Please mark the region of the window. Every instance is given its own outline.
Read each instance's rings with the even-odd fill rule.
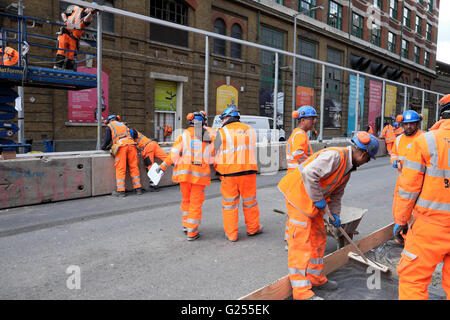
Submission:
[[[430,41],[432,40],[432,28],[431,24],[427,23],[426,28],[426,39]]]
[[[104,32],[114,32],[114,15],[115,14],[102,12],[102,27]],[[114,1],[110,0],[98,0],[97,4],[106,6],[110,7],[114,7]],[[70,5],[72,4],[64,2],[59,2],[60,12],[63,12]],[[87,28],[94,29],[96,29],[97,25],[97,19],[95,14],[94,18]]]
[[[381,9],[382,11],[383,0],[374,0],[373,2],[375,6]]]
[[[296,67],[298,71],[297,76],[297,84],[302,86],[314,88],[315,72],[315,63],[306,61],[300,59],[296,59],[297,63]],[[316,58],[316,47],[314,43],[300,39],[298,42],[299,43],[298,54],[312,58]]]
[[[372,23],[371,41],[372,44],[379,46],[381,45],[381,27],[377,25],[374,23]]]
[[[316,7],[317,0],[300,0],[299,3],[299,12],[310,10],[312,8]],[[315,10],[311,11],[305,12],[305,14],[315,19],[316,17],[316,11]]]
[[[390,32],[388,34],[388,50],[391,52],[396,53],[396,35],[394,33]]]
[[[421,36],[422,34],[422,18],[417,15],[416,14],[415,29],[416,33],[420,34]]]
[[[398,0],[390,0],[390,4],[389,13],[391,18],[398,19]]]
[[[402,45],[401,52],[401,56],[405,58],[409,58],[409,42],[404,39],[402,39]]]
[[[428,3],[429,1],[428,10],[429,12],[433,12],[433,0],[429,0]]]
[[[242,57],[242,55],[241,44],[231,42],[231,57],[239,59],[243,58]],[[240,25],[236,23],[232,25],[231,32],[231,37],[239,39],[242,39],[242,29]]]
[[[420,63],[420,48],[418,46],[414,46],[414,62],[419,63]]]
[[[183,0],[150,0],[150,17],[172,22],[183,25],[188,25],[188,7]],[[150,40],[188,48],[188,32],[156,24],[150,23]]]
[[[343,10],[343,6],[333,1],[329,2],[328,23],[329,25],[338,29],[342,30]]]
[[[425,50],[424,57],[424,66],[428,68],[430,68],[430,53],[426,51]]]
[[[403,12],[403,25],[409,28],[410,28],[410,17],[411,13],[409,9],[406,7],[404,7]]]
[[[213,53],[225,56],[226,54],[226,41],[221,39],[215,38],[214,37],[214,42]],[[214,32],[223,35],[227,34],[226,33],[226,25],[223,19],[219,18],[214,21]]]
[[[364,18],[361,16],[355,13],[353,13],[352,18],[353,16],[352,31],[352,35],[353,35],[361,39],[363,39],[363,32]]]

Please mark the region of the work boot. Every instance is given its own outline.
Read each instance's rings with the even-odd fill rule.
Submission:
[[[113,191],[111,195],[117,197],[124,197],[126,196],[125,191]]]
[[[313,289],[327,291],[332,291],[337,289],[338,287],[338,285],[336,281],[328,280],[325,284],[317,286]]]
[[[183,231],[186,235],[187,233],[187,228],[183,226]]]
[[[135,190],[137,195],[142,195],[143,193],[143,192],[142,188],[138,188],[136,189]]]
[[[238,237],[234,238],[236,239],[230,239],[225,233],[225,238],[230,241],[233,242],[234,242],[238,241]]]
[[[195,236],[191,237],[187,236],[187,240],[189,241],[193,241],[199,238],[200,236],[198,232]]]
[[[247,232],[248,237],[249,236],[252,236],[262,233],[263,229],[263,225],[260,224],[258,229],[255,233],[251,234]]]
[[[324,300],[324,298],[322,298],[316,295],[314,295],[311,297],[304,300]]]
[[[285,241],[285,251],[288,251],[289,246],[288,248],[288,243],[289,242]]]
[[[63,55],[61,55],[57,54],[55,60],[54,69],[63,69],[64,64],[65,60],[65,56]]]
[[[157,185],[151,184],[150,183],[148,190],[148,191],[153,192],[157,192],[159,191],[159,187]]]

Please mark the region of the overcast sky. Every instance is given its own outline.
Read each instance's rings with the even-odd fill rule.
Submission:
[[[450,0],[440,0],[439,17],[438,38],[437,49],[437,60],[450,64]]]

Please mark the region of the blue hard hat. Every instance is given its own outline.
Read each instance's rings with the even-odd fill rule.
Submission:
[[[225,117],[231,116],[232,117],[240,117],[240,115],[239,110],[235,107],[234,106],[226,108],[223,112],[219,117],[222,121]]]
[[[403,123],[410,123],[417,122],[422,120],[422,116],[413,110],[408,110],[403,113]]]
[[[117,119],[117,116],[115,115],[109,115],[107,118],[106,122],[108,123],[112,120]]]
[[[205,111],[201,111],[197,112],[190,113],[187,115],[187,119],[192,122],[194,120],[196,120],[202,122],[206,122],[207,120],[207,116]]]
[[[138,134],[137,130],[133,129],[130,129],[130,134],[133,139],[137,139],[138,138]]]
[[[292,117],[296,119],[300,119],[304,117],[317,117],[317,113],[315,109],[311,106],[306,106],[308,105],[300,107],[298,110],[297,110],[292,113]]]
[[[398,127],[399,125],[399,123],[398,122],[394,122],[393,125],[394,127]]]
[[[368,133],[369,132],[361,131],[356,133],[354,137],[351,140],[357,147],[367,152],[374,160],[375,158],[376,153],[377,154],[379,146],[378,140],[373,135]]]

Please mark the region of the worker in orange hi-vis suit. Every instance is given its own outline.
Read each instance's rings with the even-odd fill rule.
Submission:
[[[450,300],[450,94],[443,97],[440,101],[440,114],[441,120],[432,127],[429,132],[423,133],[414,140],[406,158],[399,181],[399,187],[398,198],[395,202],[394,213],[394,238],[401,239],[401,233],[407,231],[405,243],[397,269],[399,276],[399,300],[415,300],[428,299],[428,288],[437,265],[443,261],[442,278],[442,287]]]
[[[140,153],[147,171],[148,172],[155,161],[155,157],[163,161],[168,157],[167,153],[163,151],[163,150],[156,141],[152,140],[144,135],[136,129],[130,129],[130,133],[137,145],[137,148]],[[150,183],[150,191],[157,191],[157,187]]]
[[[402,134],[403,134],[404,130],[403,126],[401,124],[403,119],[403,115],[397,115],[396,120],[393,124],[394,129],[394,133],[396,137],[397,137]]]
[[[111,150],[117,150],[114,165],[116,169],[116,181],[117,191],[113,193],[114,196],[125,197],[125,180],[127,164],[128,163],[133,188],[139,196],[142,194],[142,186],[140,182],[140,173],[138,163],[138,159],[136,146],[136,142],[132,139],[129,128],[124,123],[120,122],[120,116],[116,115],[111,115],[104,121],[107,125],[104,138],[101,147],[102,150],[107,150],[112,141]]]
[[[222,120],[222,127],[217,131],[215,139],[214,148],[216,153],[215,162],[215,169],[221,180],[222,205],[222,209],[224,228],[226,238],[233,242],[238,241],[239,200],[242,196],[243,209],[247,231],[247,235],[252,236],[262,232],[263,227],[259,222],[259,209],[256,196],[257,191],[256,182],[256,174],[258,169],[256,159],[256,135],[253,128],[240,122],[240,115],[239,111],[234,105],[225,109],[219,118]]]
[[[98,11],[91,8],[83,8],[76,5],[69,5],[65,11],[61,15],[63,21],[65,25],[58,33],[57,45],[58,49],[56,57],[55,68],[61,68],[73,70],[75,66],[75,54],[78,49],[80,37],[82,36],[83,31],[82,29],[87,27],[93,19],[93,15]],[[72,50],[70,51],[64,51],[66,50]]]
[[[188,114],[189,127],[180,135],[176,139],[166,160],[160,165],[160,169],[164,171],[171,165],[175,163],[172,176],[172,180],[180,184],[182,199],[181,206],[183,231],[187,232],[187,240],[190,241],[198,239],[200,235],[198,229],[201,222],[202,214],[202,205],[205,199],[205,186],[210,184],[210,171],[211,157],[210,153],[215,154],[211,148],[213,139],[212,132],[207,126],[207,117],[205,111],[201,111]]]
[[[291,134],[286,144],[286,149],[287,171],[288,173],[296,168],[313,153],[310,142],[307,135],[308,131],[313,129],[316,122],[317,114],[315,110],[312,106],[303,106],[292,113],[292,117],[299,120],[298,125]],[[285,241],[287,240],[288,232],[288,221],[287,219],[285,229]],[[287,251],[287,243],[285,248]]]
[[[10,47],[5,47],[5,51],[3,54],[3,50],[1,46],[0,47],[0,55],[2,59],[0,63],[0,65],[11,66],[16,65],[19,60],[19,55],[18,51]]]
[[[418,114],[412,110],[406,110],[404,114],[396,118],[403,123],[404,133],[398,136],[395,141],[391,150],[391,161],[393,168],[397,169],[397,178],[394,193],[394,200],[393,207],[395,207],[395,202],[398,197],[398,185],[399,179],[407,153],[411,147],[413,140],[423,132],[419,129],[421,124],[422,116]],[[400,240],[396,240],[399,244],[403,245],[403,242]]]
[[[386,139],[385,140],[387,151],[390,155],[392,147],[396,137],[394,131],[395,129],[391,124],[387,123],[386,123],[379,137],[382,139]]]
[[[378,150],[379,145],[376,137],[364,131],[359,131],[351,140],[353,145],[346,147],[335,147],[325,148],[313,154],[297,168],[293,170],[283,177],[277,186],[285,198],[287,210],[289,214],[288,262],[290,283],[293,289],[293,299],[302,299],[323,300],[310,289],[314,286],[319,290],[335,290],[338,286],[336,282],[327,279],[323,272],[326,241],[326,232],[323,217],[323,211],[327,205],[335,220],[330,222],[337,228],[341,225],[340,221],[341,201],[346,186],[351,174],[356,168],[374,158]]]

